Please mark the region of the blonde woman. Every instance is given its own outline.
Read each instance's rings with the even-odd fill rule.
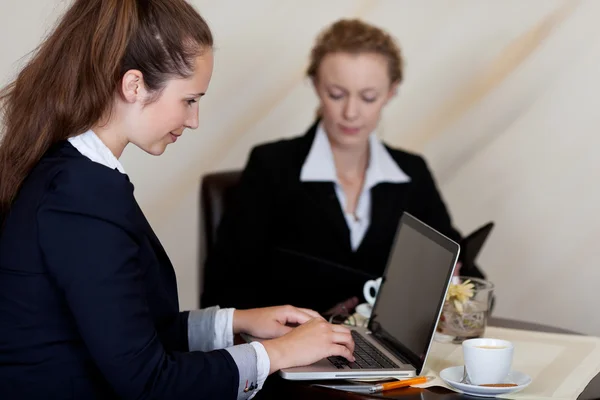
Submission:
[[[246,307],[291,302],[326,313],[352,309],[361,299],[364,281],[382,275],[401,215],[405,210],[450,237],[459,240],[461,236],[452,225],[450,216],[426,162],[421,156],[387,146],[375,134],[383,110],[394,97],[403,77],[403,63],[399,47],[393,38],[380,28],[359,20],[340,20],[325,29],[317,39],[311,53],[307,72],[320,102],[318,119],[303,136],[257,146],[252,151],[243,173],[236,203],[224,216],[217,235],[217,243],[206,263],[203,304],[226,304]],[[461,270],[462,275],[483,276],[477,268]]]

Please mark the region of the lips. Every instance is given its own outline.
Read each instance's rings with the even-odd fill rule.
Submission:
[[[350,127],[342,125],[338,125],[339,129],[345,134],[352,135],[358,134],[360,132],[360,128],[358,127]]]
[[[170,131],[170,136],[173,142],[173,143],[177,141],[178,137],[182,135],[181,134],[179,135],[174,134],[171,132]]]

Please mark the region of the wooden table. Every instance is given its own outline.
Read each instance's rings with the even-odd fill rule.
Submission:
[[[290,400],[301,399],[317,400],[322,399],[344,399],[353,400],[386,398],[412,400],[454,400],[463,399],[475,400],[480,398],[457,393],[441,387],[433,387],[425,389],[411,388],[399,389],[375,395],[358,394],[311,386],[309,382],[296,382],[283,380],[277,375],[273,375],[267,379],[263,389],[253,398],[257,400],[274,399]],[[555,333],[568,333],[573,334],[574,332],[558,328],[513,320],[497,318],[490,318],[489,323],[492,326],[516,329],[523,329],[535,331]],[[600,373],[590,383],[578,399],[585,400],[600,399]]]

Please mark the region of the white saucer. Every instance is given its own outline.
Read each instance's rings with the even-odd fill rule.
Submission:
[[[439,375],[441,379],[445,381],[449,385],[467,394],[482,397],[496,397],[497,395],[517,392],[522,390],[530,384],[532,380],[528,375],[514,370],[510,372],[504,383],[513,383],[519,385],[512,387],[491,387],[481,386],[463,383],[459,383],[463,379],[464,366],[456,366],[447,368],[441,371]]]
[[[356,312],[366,318],[370,318],[372,309],[372,306],[368,303],[360,303],[356,308]]]

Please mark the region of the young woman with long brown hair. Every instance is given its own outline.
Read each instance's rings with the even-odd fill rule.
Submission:
[[[260,388],[268,374],[281,368],[308,364],[328,356],[341,355],[352,360],[353,341],[347,329],[326,323],[314,311],[287,306],[245,310],[213,308],[188,312],[179,311],[175,274],[170,261],[135,200],[131,183],[118,159],[129,142],[151,154],[159,155],[187,129],[198,127],[198,101],[207,90],[213,69],[212,33],[200,15],[184,0],[76,0],[20,73],[1,93],[2,139],[0,149],[0,396],[4,399],[98,399],[102,398],[157,399],[249,398]],[[233,347],[233,334],[241,331],[270,340]]]

